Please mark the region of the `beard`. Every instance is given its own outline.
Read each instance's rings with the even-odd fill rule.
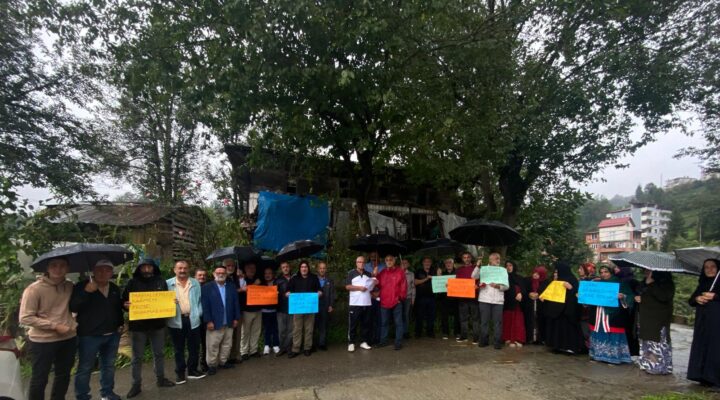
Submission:
[[[216,282],[220,283],[224,283],[226,281],[226,277],[225,276],[219,277],[216,276],[215,279]]]
[[[152,278],[155,275],[152,272],[148,273],[143,272],[142,274],[141,272],[141,276],[146,279]]]

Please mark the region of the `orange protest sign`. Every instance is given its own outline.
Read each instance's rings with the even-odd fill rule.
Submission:
[[[247,285],[247,306],[262,305],[274,305],[278,304],[278,295],[277,286]]]
[[[475,279],[470,279],[457,278],[455,279],[447,279],[447,296],[450,297],[471,298],[475,299]]]

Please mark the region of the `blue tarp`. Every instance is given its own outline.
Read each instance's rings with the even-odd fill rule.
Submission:
[[[254,235],[255,246],[263,250],[279,251],[285,244],[299,240],[313,240],[322,244],[326,244],[327,238],[327,229],[330,217],[328,202],[320,199],[315,196],[297,196],[266,192],[260,192],[258,199],[258,214],[257,225]]]

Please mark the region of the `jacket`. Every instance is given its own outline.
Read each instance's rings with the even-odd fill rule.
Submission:
[[[75,285],[70,302],[70,311],[77,314],[76,317],[78,325],[76,333],[80,336],[101,336],[110,333],[117,332],[124,323],[123,304],[120,287],[109,281],[108,294],[107,298],[98,290],[89,294],[84,288],[89,281],[85,280],[80,282]]]
[[[294,293],[307,293],[316,292],[320,291],[320,284],[318,279],[316,275],[309,273],[304,279],[299,272],[289,280],[287,287],[287,291]]]
[[[202,320],[201,285],[196,279],[189,277],[188,281],[190,285],[189,293],[190,313],[189,317],[192,330],[200,326]],[[180,329],[182,328],[180,305],[176,304],[176,316],[167,319],[167,326],[171,328]],[[169,291],[176,291],[176,276],[167,280],[166,283]]]
[[[483,303],[500,305],[504,304],[504,292],[508,290],[508,286],[504,285],[499,285],[499,288],[495,288],[487,284],[480,287],[478,297],[478,301]],[[476,266],[472,273],[471,277],[474,279],[480,279],[480,268]]]
[[[404,301],[407,297],[407,283],[404,271],[399,267],[395,267],[391,268],[386,268],[381,272],[377,276],[378,283],[377,286],[380,290],[380,306],[387,309],[394,308],[400,301]]]
[[[129,294],[133,292],[164,291],[168,291],[167,283],[162,277],[158,266],[153,260],[141,260],[134,271],[133,276],[128,282],[123,293],[122,298],[124,302],[129,301]],[[149,331],[164,328],[166,324],[165,318],[152,319],[132,321],[129,322],[129,331]],[[140,268],[142,264],[149,264],[153,265],[153,276],[149,278],[141,277]]]
[[[321,288],[322,293],[323,293],[319,300],[320,312],[327,312],[329,307],[334,307],[335,302],[336,298],[336,288],[334,282],[330,277],[326,275],[324,283]],[[321,279],[318,277],[319,283]]]
[[[219,329],[224,326],[232,327],[233,321],[238,321],[241,317],[237,290],[234,284],[230,281],[226,281],[225,286],[225,306],[223,306],[223,302],[220,296],[220,291],[216,282],[209,282],[201,287],[201,300],[203,311],[203,321],[205,325],[211,321],[214,325],[215,329]],[[223,325],[223,313],[225,313],[225,325]]]
[[[27,287],[23,293],[19,313],[19,323],[29,328],[28,335],[29,339],[34,342],[45,343],[55,342],[69,339],[76,336],[75,329],[77,325],[70,312],[69,304],[73,289],[73,284],[69,281],[65,281],[55,284],[47,276],[42,276]],[[72,329],[63,336],[54,330],[58,324],[68,325]]]
[[[285,295],[289,281],[292,276],[289,277],[281,276],[276,278],[274,283],[277,287],[278,293],[278,304],[276,310],[278,312],[288,314],[288,299]]]
[[[640,285],[641,297],[641,301],[639,305],[639,338],[645,340],[660,342],[662,328],[666,328],[669,336],[670,327],[673,317],[673,302],[675,291],[675,286],[671,279],[667,281],[656,281],[648,285],[643,280]]]

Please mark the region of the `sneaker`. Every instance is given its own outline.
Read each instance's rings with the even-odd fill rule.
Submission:
[[[456,336],[455,338],[456,342],[460,342],[461,341],[461,337],[460,336]]]
[[[296,353],[292,351],[291,351],[289,352],[288,353],[288,358],[291,359],[296,357],[300,354],[298,353]]]
[[[476,340],[473,340],[472,343],[472,345],[477,345],[480,343]],[[483,347],[485,346],[480,346]]]
[[[523,344],[519,342],[515,342],[516,347],[521,348],[523,347]]]
[[[133,385],[130,390],[127,394],[126,397],[129,399],[138,396],[141,392],[141,386],[139,385]]]
[[[183,384],[187,382],[185,375],[185,373],[178,373],[176,376],[175,385],[179,385]]]
[[[220,368],[225,369],[231,369],[235,368],[235,364],[226,363],[221,365],[220,364]]]
[[[273,345],[272,350],[274,354],[278,354],[280,353],[280,349],[279,346],[274,346]]]
[[[287,353],[286,350],[281,350],[278,352],[276,352],[275,357],[279,357]]]
[[[388,342],[380,342],[376,344],[375,347],[380,348],[388,346]]]
[[[101,400],[121,400],[121,397],[113,392],[112,391],[109,395],[103,396],[102,395]]]
[[[216,374],[217,372],[217,368],[215,367],[208,367],[207,374],[208,376],[212,376]]]
[[[507,343],[508,347],[512,347],[512,348],[516,347],[516,344],[514,342],[511,342]]]
[[[355,350],[355,345],[351,343],[351,344],[348,345],[348,352],[354,352]],[[364,342],[363,344],[365,344]],[[362,348],[362,345],[361,346]]]
[[[443,340],[447,340],[450,338],[448,336],[444,335],[442,337]]]
[[[176,384],[166,378],[163,377],[163,378],[158,379],[157,383],[156,383],[158,387],[172,387]]]
[[[269,355],[270,353],[270,346],[266,345],[264,346],[263,355]]]
[[[360,346],[361,348],[366,350],[370,350],[372,347],[370,346],[365,342],[361,343]]]
[[[193,371],[188,373],[188,378],[191,379],[201,379],[205,377],[206,377],[206,375],[197,371]]]
[[[456,342],[467,342],[467,338],[459,337],[457,339],[456,337]]]

